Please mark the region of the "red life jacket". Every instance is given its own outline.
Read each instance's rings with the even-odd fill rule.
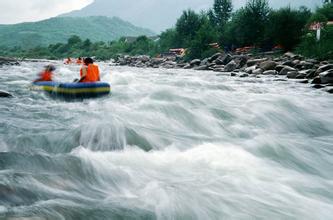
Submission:
[[[83,68],[86,68],[87,72],[87,73],[83,81],[81,82],[93,82],[100,81],[100,74],[98,65],[94,64],[90,64],[87,66],[85,66],[81,68],[80,73],[81,78],[83,75]]]
[[[38,81],[52,81],[52,77],[53,73],[50,71],[45,71],[40,74],[40,79],[39,77]]]

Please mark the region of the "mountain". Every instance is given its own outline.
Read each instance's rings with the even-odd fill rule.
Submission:
[[[43,46],[56,43],[66,42],[69,37],[73,35],[79,35],[83,40],[87,38],[94,42],[97,41],[110,41],[118,39],[123,36],[135,36],[146,35],[150,36],[155,34],[152,31],[135,26],[130,23],[115,17],[112,18],[100,16],[95,16],[93,17],[61,17],[53,18],[38,22],[33,22],[10,25],[0,25],[0,46],[5,46],[9,47],[20,46],[26,48],[30,48],[38,46]]]
[[[163,31],[168,28],[172,27],[181,14],[183,10],[191,8],[197,11],[209,8],[212,4],[213,0],[142,0],[135,1],[133,0],[95,0],[93,3],[82,9],[61,15],[62,16],[75,17],[94,16],[98,15],[111,17],[115,16],[130,22],[141,27],[146,27],[157,32]]]
[[[141,27],[146,27],[158,32],[163,31],[174,26],[182,11],[190,8],[198,12],[201,10],[206,10],[212,7],[214,0],[120,0],[94,0],[94,2],[82,9],[61,15],[62,16],[74,17],[95,16],[99,15],[112,17],[115,16],[130,22]],[[297,8],[303,5],[313,9],[318,5],[321,5],[322,0],[283,0],[285,1],[277,0],[269,0],[270,5],[274,8],[284,7],[289,6]],[[234,9],[236,10],[245,5],[247,0],[233,0]]]

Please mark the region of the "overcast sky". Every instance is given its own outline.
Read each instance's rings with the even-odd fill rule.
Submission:
[[[94,0],[7,0],[0,0],[0,24],[9,24],[21,22],[31,21],[35,21],[44,19],[56,16],[63,13],[82,8],[92,2]],[[321,0],[270,0],[271,5],[277,7],[285,6],[289,4],[293,6],[307,5],[309,7],[313,7],[321,3]],[[243,5],[246,0],[233,0],[233,4],[237,8]],[[212,5],[213,0],[202,0],[202,5],[201,3],[200,8],[206,5],[208,7]],[[187,8],[198,8],[198,5],[188,5]],[[120,5],[122,0],[119,0]],[[139,0],[132,0],[135,1],[141,1]]]
[[[0,24],[8,24],[29,21],[35,21],[44,19],[56,16],[62,13],[71,11],[77,9],[83,8],[94,0],[0,0]]]

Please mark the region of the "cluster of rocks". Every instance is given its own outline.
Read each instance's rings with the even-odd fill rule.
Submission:
[[[165,58],[151,58],[148,56],[119,56],[115,62],[118,65],[122,65],[136,67],[167,68],[178,68],[200,70],[209,70],[217,72],[226,72],[231,74],[231,76],[247,77],[252,76],[259,77],[262,75],[284,76],[288,79],[297,79],[302,83],[312,83],[314,88],[323,88],[328,92],[333,93],[333,64],[326,61],[321,62],[315,59],[307,59],[299,55],[288,52],[281,56],[276,57],[276,56],[269,54],[258,57],[255,57],[251,55],[236,55],[220,53],[217,53],[210,57],[202,60],[198,59],[195,59],[189,62],[185,62],[181,60],[177,61],[176,58],[171,57]]]
[[[19,65],[19,63],[16,59],[5,57],[0,57],[0,66],[5,65]]]

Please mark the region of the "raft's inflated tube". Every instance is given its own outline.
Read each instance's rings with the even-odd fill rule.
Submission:
[[[92,98],[107,95],[111,92],[111,88],[110,84],[104,82],[86,83],[68,83],[48,82],[37,82],[33,83],[33,90],[40,90],[45,91],[54,96],[68,98]]]

